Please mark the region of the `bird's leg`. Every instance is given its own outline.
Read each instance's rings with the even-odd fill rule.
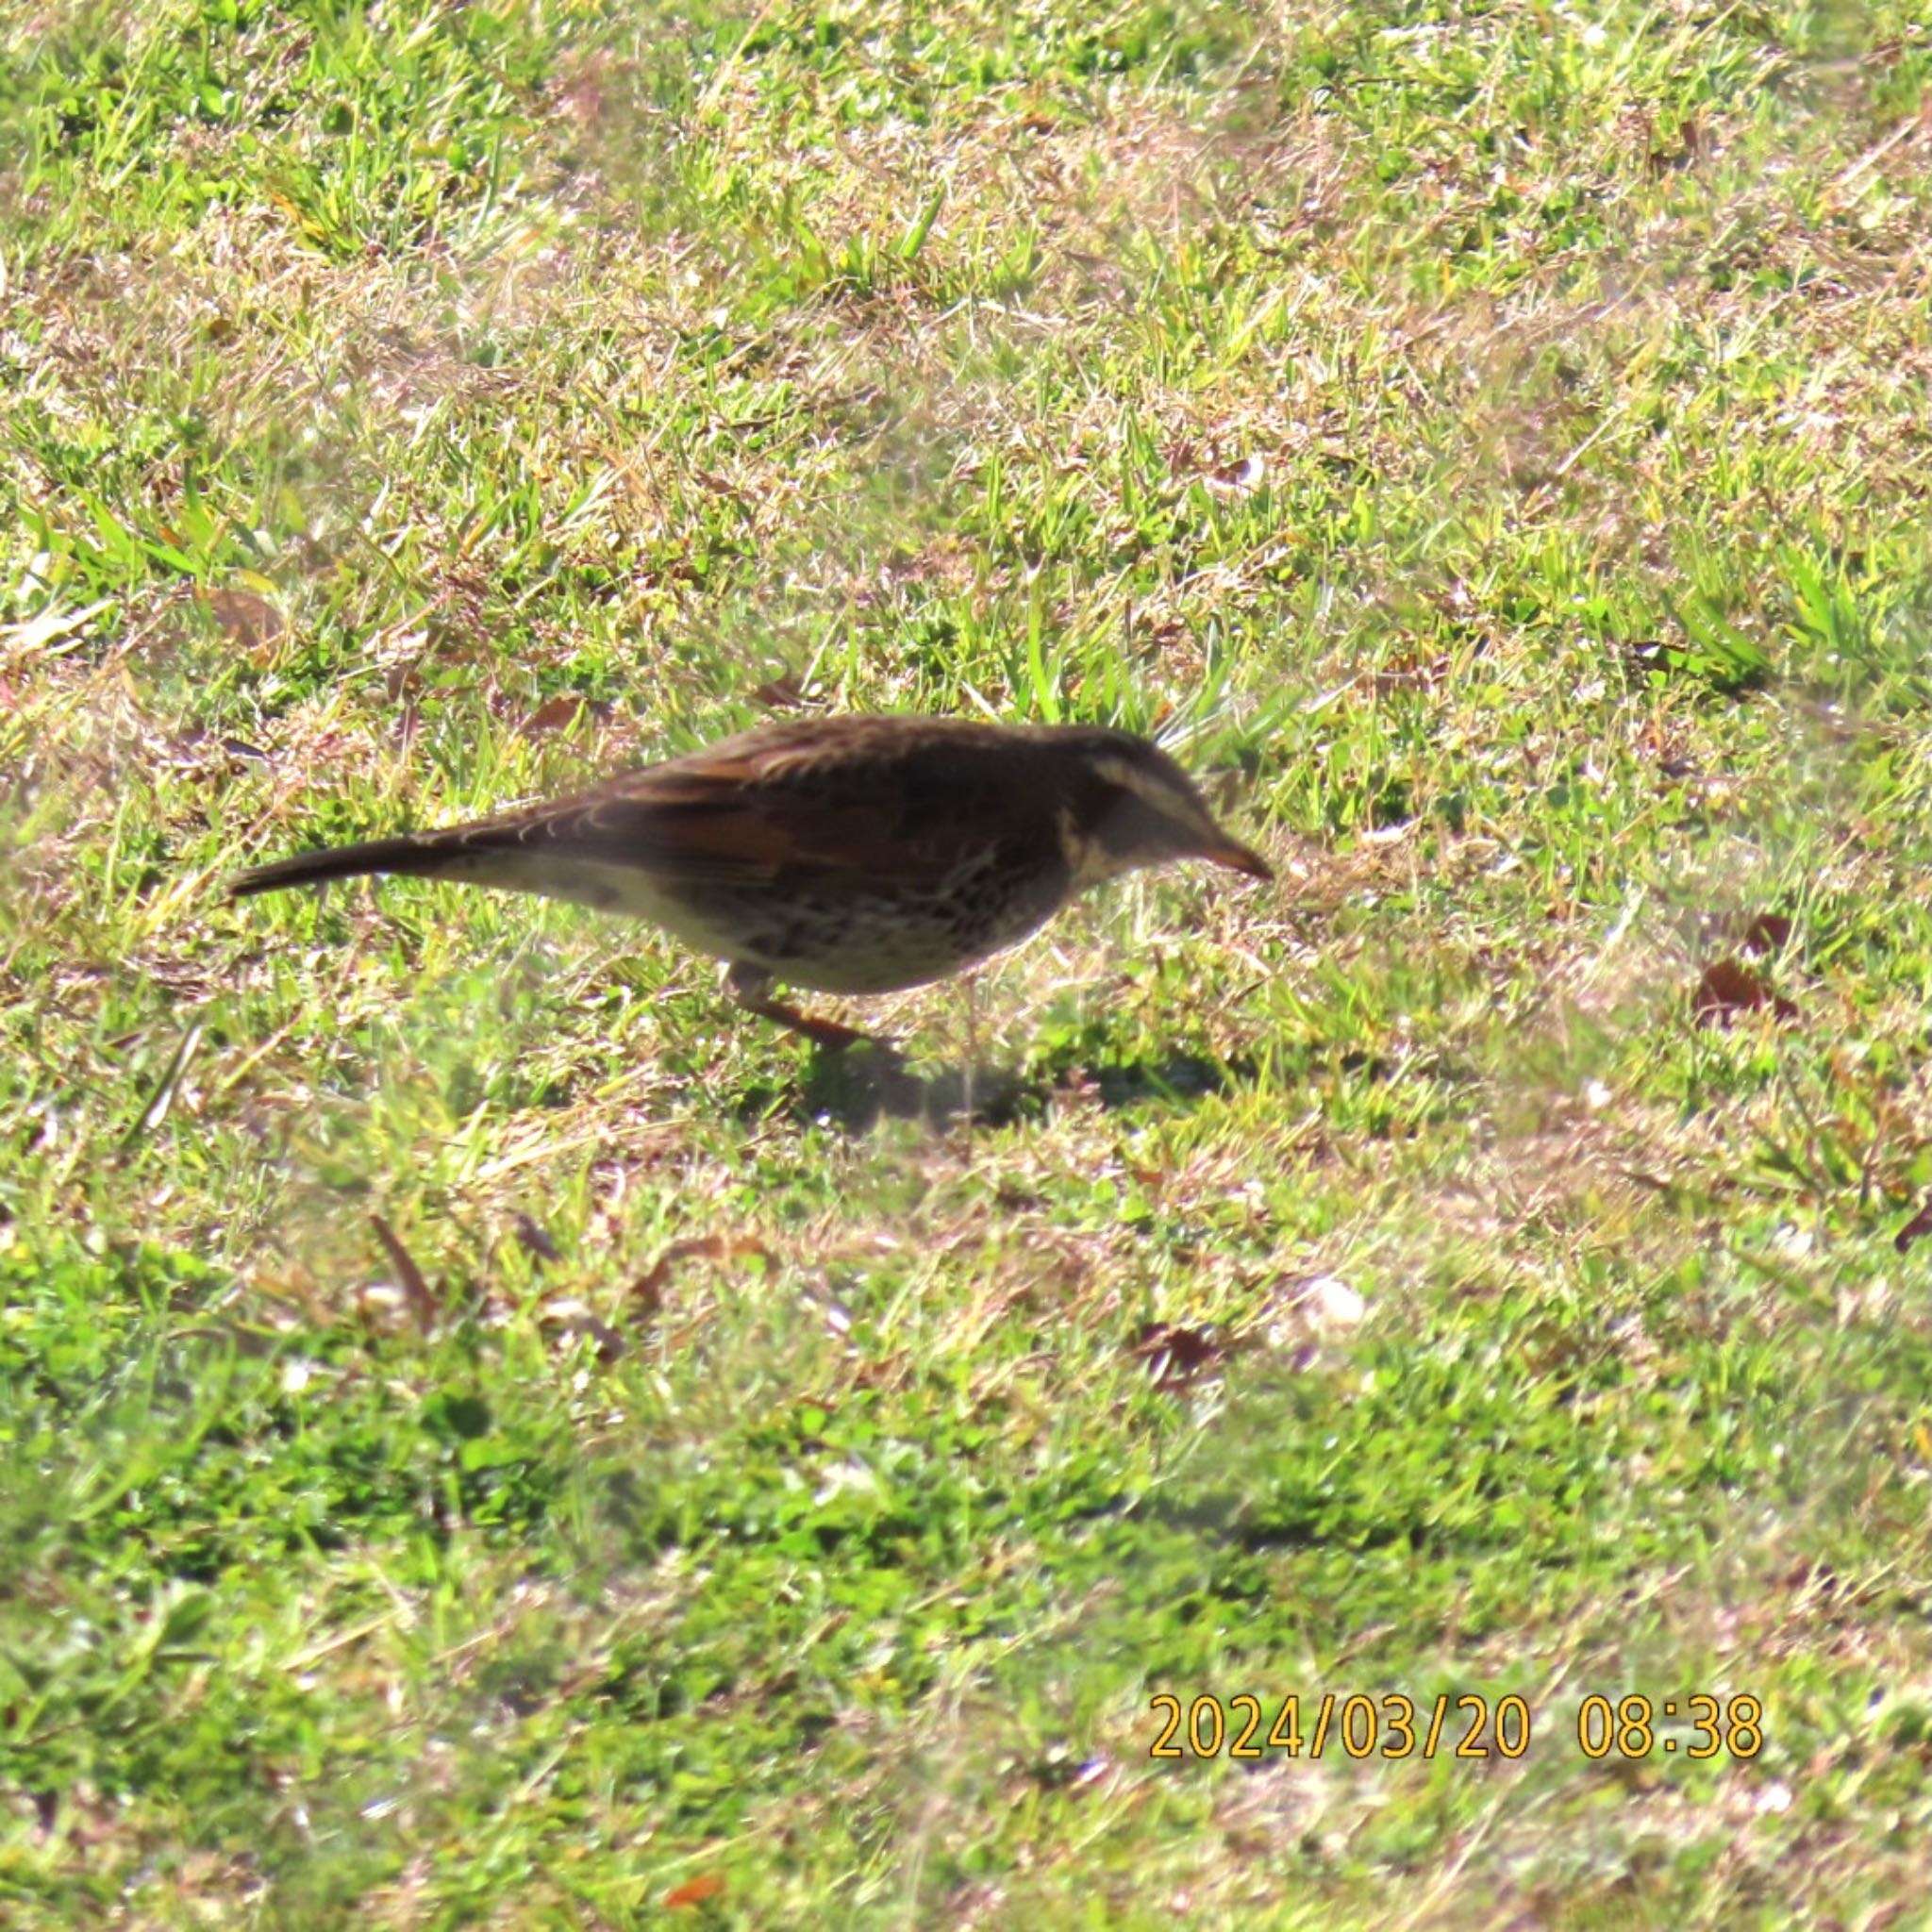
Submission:
[[[734,1002],[743,1009],[765,1018],[825,1049],[838,1050],[873,1040],[873,1036],[837,1022],[808,1015],[772,996],[774,974],[739,961],[726,967],[724,987]]]
[[[977,973],[969,971],[965,977],[964,995],[966,1009],[966,1057],[962,1086],[966,1144],[970,1159],[974,1115],[974,1089],[977,1056]]]

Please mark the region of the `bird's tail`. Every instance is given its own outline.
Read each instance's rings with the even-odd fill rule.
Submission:
[[[297,855],[247,869],[229,880],[229,897],[239,899],[266,891],[353,876],[382,874],[425,876],[454,875],[471,871],[476,857],[473,849],[458,840],[435,832],[367,841]]]

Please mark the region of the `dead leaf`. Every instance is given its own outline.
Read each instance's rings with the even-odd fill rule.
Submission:
[[[1692,1018],[1700,1024],[1727,1024],[1735,1013],[1771,1007],[1780,1022],[1796,1018],[1798,1009],[1794,1002],[1775,993],[1760,975],[1736,959],[1721,959],[1705,968],[1691,999]]]
[[[575,721],[584,705],[582,697],[576,693],[560,693],[547,700],[525,719],[520,728],[525,736],[535,737],[567,728]]]
[[[1789,916],[1779,913],[1759,913],[1751,919],[1742,930],[1741,942],[1746,951],[1759,956],[1780,951],[1790,942],[1795,924]]]
[[[1894,1246],[1901,1255],[1907,1253],[1915,1241],[1932,1234],[1932,1199],[1928,1199],[1928,1203],[1900,1228],[1894,1239]]]
[[[200,599],[212,621],[229,641],[258,663],[265,662],[291,627],[283,612],[262,596],[247,590],[225,588],[200,593]]]
[[[1250,454],[1214,469],[1208,478],[1210,487],[1222,493],[1230,494],[1243,493],[1257,487],[1264,478],[1266,466],[1264,458],[1257,454]]]
[[[648,1321],[662,1306],[664,1289],[677,1264],[691,1258],[729,1259],[751,1254],[770,1262],[771,1252],[754,1239],[715,1233],[674,1241],[632,1286],[630,1295],[640,1321]]]
[[[1177,1326],[1151,1321],[1139,1326],[1130,1344],[1131,1352],[1146,1361],[1151,1378],[1158,1388],[1183,1388],[1222,1364],[1225,1351],[1211,1330]]]
[[[427,1336],[435,1328],[439,1307],[420,1268],[385,1219],[378,1214],[371,1214],[371,1223],[397,1274],[398,1283],[420,1332]]]
[[[607,1366],[622,1358],[627,1352],[627,1345],[620,1333],[598,1316],[580,1297],[563,1297],[544,1304],[540,1311],[543,1320],[554,1324],[570,1335],[587,1335],[595,1341],[599,1362]]]
[[[808,701],[804,686],[796,676],[789,673],[758,684],[749,694],[752,701],[772,709],[794,710],[804,708]]]
[[[667,1909],[698,1905],[721,1896],[726,1890],[726,1881],[721,1874],[705,1874],[694,1877],[676,1887],[665,1894],[662,1904]]]
[[[520,1212],[515,1219],[514,1229],[518,1241],[532,1257],[540,1262],[558,1263],[562,1257],[552,1237],[526,1213]]]

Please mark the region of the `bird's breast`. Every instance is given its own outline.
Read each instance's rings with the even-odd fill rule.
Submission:
[[[799,988],[837,994],[868,994],[915,986],[958,972],[1021,941],[1052,916],[1066,897],[1066,873],[1057,860],[1022,862],[1020,856],[989,850],[962,862],[939,879],[895,880],[881,876],[738,893],[728,912],[713,905],[707,912],[713,924],[741,922],[747,940],[740,954]]]

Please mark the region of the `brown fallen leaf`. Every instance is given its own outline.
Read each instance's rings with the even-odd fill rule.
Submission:
[[[247,590],[226,588],[200,592],[200,600],[215,624],[232,643],[258,662],[265,662],[291,626],[283,612],[262,596]]]
[[[1775,993],[1759,974],[1734,958],[1716,960],[1705,969],[1690,1000],[1693,1018],[1701,1024],[1727,1024],[1734,1014],[1771,1007],[1780,1022],[1796,1018],[1798,1009],[1794,1002]]]
[[[1213,469],[1207,479],[1210,488],[1224,494],[1239,493],[1253,490],[1260,484],[1265,475],[1266,467],[1264,458],[1252,453]]]
[[[1901,1255],[1907,1253],[1915,1241],[1932,1234],[1932,1199],[1900,1228],[1894,1239],[1894,1246]]]
[[[568,1334],[589,1336],[595,1344],[599,1361],[607,1366],[622,1358],[628,1351],[625,1339],[618,1331],[599,1317],[580,1297],[562,1297],[544,1304],[540,1311],[541,1318]]]
[[[575,722],[585,703],[579,694],[567,692],[555,695],[541,705],[523,721],[520,729],[526,737],[536,737],[565,729]]]
[[[755,688],[749,694],[752,701],[773,710],[796,710],[804,708],[808,701],[807,693],[799,677],[788,673],[765,681]]]
[[[633,1285],[629,1294],[639,1320],[647,1322],[662,1307],[663,1291],[676,1265],[691,1258],[728,1259],[753,1254],[768,1261],[773,1257],[763,1244],[749,1237],[733,1237],[715,1233],[678,1240],[671,1243]]]
[[[1152,1380],[1159,1388],[1182,1388],[1221,1365],[1226,1352],[1211,1330],[1178,1326],[1152,1321],[1139,1325],[1130,1343],[1131,1352],[1145,1361]]]
[[[397,1274],[398,1283],[420,1332],[427,1336],[433,1331],[440,1310],[436,1300],[420,1268],[385,1219],[377,1214],[371,1214],[371,1223]]]
[[[1747,952],[1759,956],[1780,951],[1790,942],[1795,924],[1790,916],[1779,913],[1759,913],[1749,921],[1741,933],[1741,943]]]
[[[520,1245],[539,1263],[558,1263],[562,1257],[555,1242],[548,1233],[526,1213],[521,1211],[516,1217],[514,1231]]]
[[[722,1895],[726,1889],[726,1881],[721,1874],[703,1874],[675,1888],[665,1894],[662,1903],[666,1908],[684,1907],[701,1904]]]

